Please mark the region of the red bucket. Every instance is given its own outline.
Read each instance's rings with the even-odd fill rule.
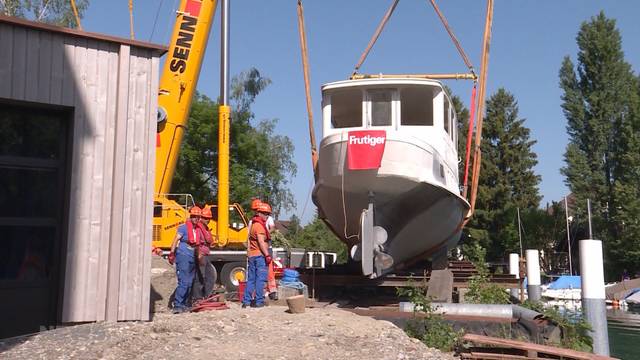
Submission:
[[[246,287],[246,282],[244,281],[239,281],[238,292],[238,301],[240,301],[241,302],[243,298],[245,289]]]

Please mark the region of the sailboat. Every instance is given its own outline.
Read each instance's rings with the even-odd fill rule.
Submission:
[[[430,79],[383,77],[347,80],[329,83],[322,86],[322,102],[323,136],[319,148],[317,179],[312,195],[320,216],[337,236],[349,247],[352,260],[359,262],[363,275],[373,278],[381,276],[420,258],[429,258],[433,261],[446,260],[447,252],[458,243],[461,235],[461,224],[470,207],[466,199],[461,196],[458,166],[459,162],[457,148],[458,134],[456,115],[450,96],[439,81]]]

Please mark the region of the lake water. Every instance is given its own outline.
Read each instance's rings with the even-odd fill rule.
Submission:
[[[608,310],[608,329],[610,350],[611,356],[626,360],[633,360],[640,359],[640,312],[617,310]]]

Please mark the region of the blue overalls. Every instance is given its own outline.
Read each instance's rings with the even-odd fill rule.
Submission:
[[[178,233],[182,235],[178,246],[176,250],[176,271],[178,283],[175,293],[174,310],[183,311],[188,308],[187,303],[188,296],[194,279],[195,271],[195,256],[194,252],[195,248],[188,245],[187,224],[183,224],[178,227]]]

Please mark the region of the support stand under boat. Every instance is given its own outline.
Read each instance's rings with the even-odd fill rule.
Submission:
[[[387,232],[383,227],[375,225],[375,211],[374,196],[373,192],[369,192],[369,204],[367,209],[363,209],[360,219],[360,244],[354,247],[351,254],[353,259],[361,261],[361,267],[363,275],[373,278],[381,276],[385,270],[391,268],[394,262],[392,257],[388,254],[384,252],[384,245],[388,239]]]

